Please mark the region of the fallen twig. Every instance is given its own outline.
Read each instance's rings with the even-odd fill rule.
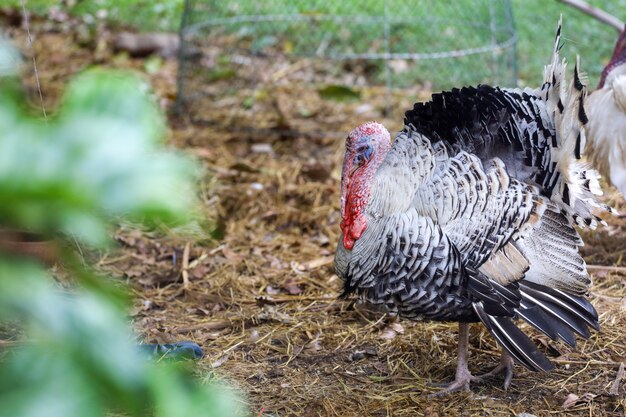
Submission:
[[[183,254],[182,265],[182,269],[183,287],[184,289],[188,289],[189,285],[189,266],[190,246],[190,242],[187,242],[184,248]]]
[[[108,259],[108,255],[106,252],[102,257],[97,263],[97,267],[101,267],[117,263],[117,262],[130,258],[131,256],[130,254],[126,254],[113,258]]]
[[[180,42],[178,35],[170,33],[141,33],[121,32],[114,37],[113,42],[113,46],[116,51],[126,52],[133,57],[145,57],[154,54],[158,54],[166,58],[174,57],[178,51]]]
[[[308,271],[313,270],[326,265],[331,264],[334,260],[334,256],[325,256],[320,258],[315,259],[302,263],[292,262],[291,265],[293,271],[299,274]]]
[[[221,330],[233,326],[233,322],[229,321],[218,321],[216,322],[208,322],[197,324],[192,326],[184,327],[179,328],[174,330],[175,333],[186,333],[195,331],[200,330]]]
[[[625,370],[625,366],[624,362],[622,362],[618,370],[616,377],[611,386],[609,392],[609,394],[613,396],[617,396],[618,395],[620,383],[624,376]]]
[[[621,272],[626,273],[626,267],[607,266],[601,265],[587,265],[587,269],[590,271],[599,270],[615,272]]]
[[[619,297],[609,296],[597,293],[592,291],[590,294],[594,297],[599,299],[604,300],[615,303],[617,303],[621,302],[624,298],[625,297]]]
[[[591,360],[587,361],[581,360],[573,360],[561,359],[555,358],[557,359],[551,359],[552,362],[562,364],[575,364],[579,365],[600,366],[616,366],[620,365],[620,362],[610,361],[605,361]]]
[[[293,296],[279,297],[262,295],[257,297],[253,300],[241,300],[239,304],[249,304],[253,303],[258,304],[268,304],[273,305],[277,304],[297,302],[320,301],[330,301],[335,302],[337,297],[325,297],[303,296]]]

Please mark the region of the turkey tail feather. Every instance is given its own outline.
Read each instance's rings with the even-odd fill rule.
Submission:
[[[480,300],[473,303],[473,308],[479,318],[502,347],[520,363],[532,371],[550,370],[553,366],[545,356],[539,352],[534,344],[511,320],[510,315],[501,313],[494,305],[507,311],[515,304],[514,312],[519,317],[553,340],[561,339],[571,347],[576,347],[575,333],[586,339],[590,336],[589,326],[599,331],[598,315],[593,306],[582,296],[575,296],[560,290],[524,280],[518,281],[510,289],[490,280],[481,280],[479,275],[469,282],[476,284],[467,289]],[[520,294],[521,301],[516,301],[515,294]],[[485,295],[490,293],[491,297]]]
[[[542,353],[538,351],[535,345],[521,330],[517,328],[509,318],[505,317],[490,316],[485,312],[481,303],[474,303],[473,306],[475,311],[480,319],[492,335],[500,344],[516,361],[532,371],[549,371],[555,367]]]
[[[523,308],[520,308],[517,312],[519,316],[538,330],[554,340],[556,340],[559,336],[559,329],[554,324],[554,320],[550,319],[543,310],[541,310],[538,306],[534,305],[530,307],[526,305],[522,304]]]
[[[522,296],[530,297],[535,300],[534,304],[541,304],[546,305],[549,309],[543,308],[550,313],[564,319],[568,325],[567,320],[568,319],[575,324],[570,327],[584,337],[588,337],[589,334],[586,328],[587,325],[599,331],[598,315],[594,308],[588,301],[581,297],[576,297],[554,289],[524,280],[520,282]]]
[[[580,72],[578,62],[568,89],[565,76],[566,62],[559,57],[561,45],[561,22],[559,22],[551,60],[544,70],[544,84],[538,89],[509,89],[482,85],[433,94],[430,102],[415,104],[413,108],[405,113],[405,125],[430,138],[432,143],[441,143],[451,155],[463,151],[477,155],[485,164],[497,157],[502,160],[510,176],[529,185],[538,185],[541,194],[554,201],[573,223],[581,227],[595,228],[602,220],[592,212],[597,208],[605,211],[614,212],[611,208],[597,201],[597,196],[602,195],[599,183],[599,174],[581,161],[586,142],[585,129],[588,119],[584,108],[587,95],[586,78]]]
[[[554,115],[555,125],[555,133],[553,142],[550,148],[551,160],[556,163],[556,169],[552,173],[551,183],[552,192],[551,199],[563,205],[567,214],[578,226],[595,228],[598,223],[607,224],[592,213],[593,209],[598,208],[604,211],[614,212],[612,208],[597,201],[597,196],[603,195],[599,183],[599,174],[585,163],[580,162],[586,142],[585,125],[589,122],[585,110],[585,102],[588,93],[586,76],[580,72],[579,56],[577,57],[572,80],[567,89],[565,75],[566,63],[565,59],[560,60],[562,15],[558,25],[551,63],[544,68],[544,85],[535,93],[544,99],[548,113]]]
[[[517,314],[530,324],[553,340],[562,339],[568,346],[575,347],[576,343],[574,335],[572,331],[584,338],[590,337],[588,326],[598,331],[600,330],[597,313],[593,306],[582,296],[574,296],[563,291],[524,280],[519,283],[519,287],[523,300],[520,308],[516,310]]]

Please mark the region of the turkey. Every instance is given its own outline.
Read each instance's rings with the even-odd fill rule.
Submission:
[[[590,95],[585,105],[589,119],[587,127],[587,141],[585,150],[589,155],[596,169],[626,196],[626,25],[616,44],[611,60],[604,69],[597,90]]]
[[[597,202],[596,196],[601,194],[597,173],[577,161],[584,139],[586,89],[576,67],[573,80],[567,89],[564,81],[565,63],[558,56],[561,27],[559,22],[552,62],[546,67],[544,84],[538,89],[504,89],[484,85],[435,94],[430,102],[416,104],[405,116],[405,125],[392,144],[387,129],[376,121],[363,124],[347,135],[341,186],[341,234],[335,257],[335,270],[344,283],[344,297],[355,292],[363,301],[384,307],[388,311],[409,319],[459,322],[459,346],[455,380],[438,394],[468,389],[471,381],[505,372],[505,389],[511,383],[513,360],[533,371],[550,371],[554,366],[513,322],[519,317],[549,337],[575,347],[575,335],[590,337],[589,327],[599,331],[598,314],[585,297],[591,282],[578,248],[583,244],[574,226],[595,227],[601,220],[591,212],[594,208],[611,209]],[[470,322],[481,322],[504,350],[500,365],[481,377],[470,374],[467,363],[468,331]]]

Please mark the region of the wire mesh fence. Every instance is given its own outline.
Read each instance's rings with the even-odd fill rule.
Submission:
[[[510,1],[500,0],[455,1],[405,0],[358,0],[339,2],[324,0],[281,0],[228,2],[205,0],[186,0],[182,24],[178,99],[177,108],[197,122],[210,124],[230,130],[240,128],[255,132],[270,130],[325,135],[344,131],[342,123],[350,113],[364,119],[391,117],[400,122],[403,111],[417,99],[437,90],[481,83],[516,85],[516,35]]]

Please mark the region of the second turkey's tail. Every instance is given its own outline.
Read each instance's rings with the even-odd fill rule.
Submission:
[[[589,122],[584,107],[587,94],[586,77],[580,73],[578,57],[574,71],[574,77],[567,87],[565,77],[566,61],[559,58],[562,17],[558,24],[552,60],[544,69],[544,83],[537,93],[544,99],[548,113],[554,115],[554,126],[556,133],[550,146],[551,157],[550,162],[556,165],[556,169],[550,170],[552,177],[549,182],[552,200],[562,206],[566,214],[579,226],[595,228],[598,223],[605,223],[593,213],[595,208],[604,211],[615,212],[612,208],[599,202],[597,197],[603,195],[599,183],[599,174],[586,163],[581,161],[582,155],[585,145],[585,125]]]

